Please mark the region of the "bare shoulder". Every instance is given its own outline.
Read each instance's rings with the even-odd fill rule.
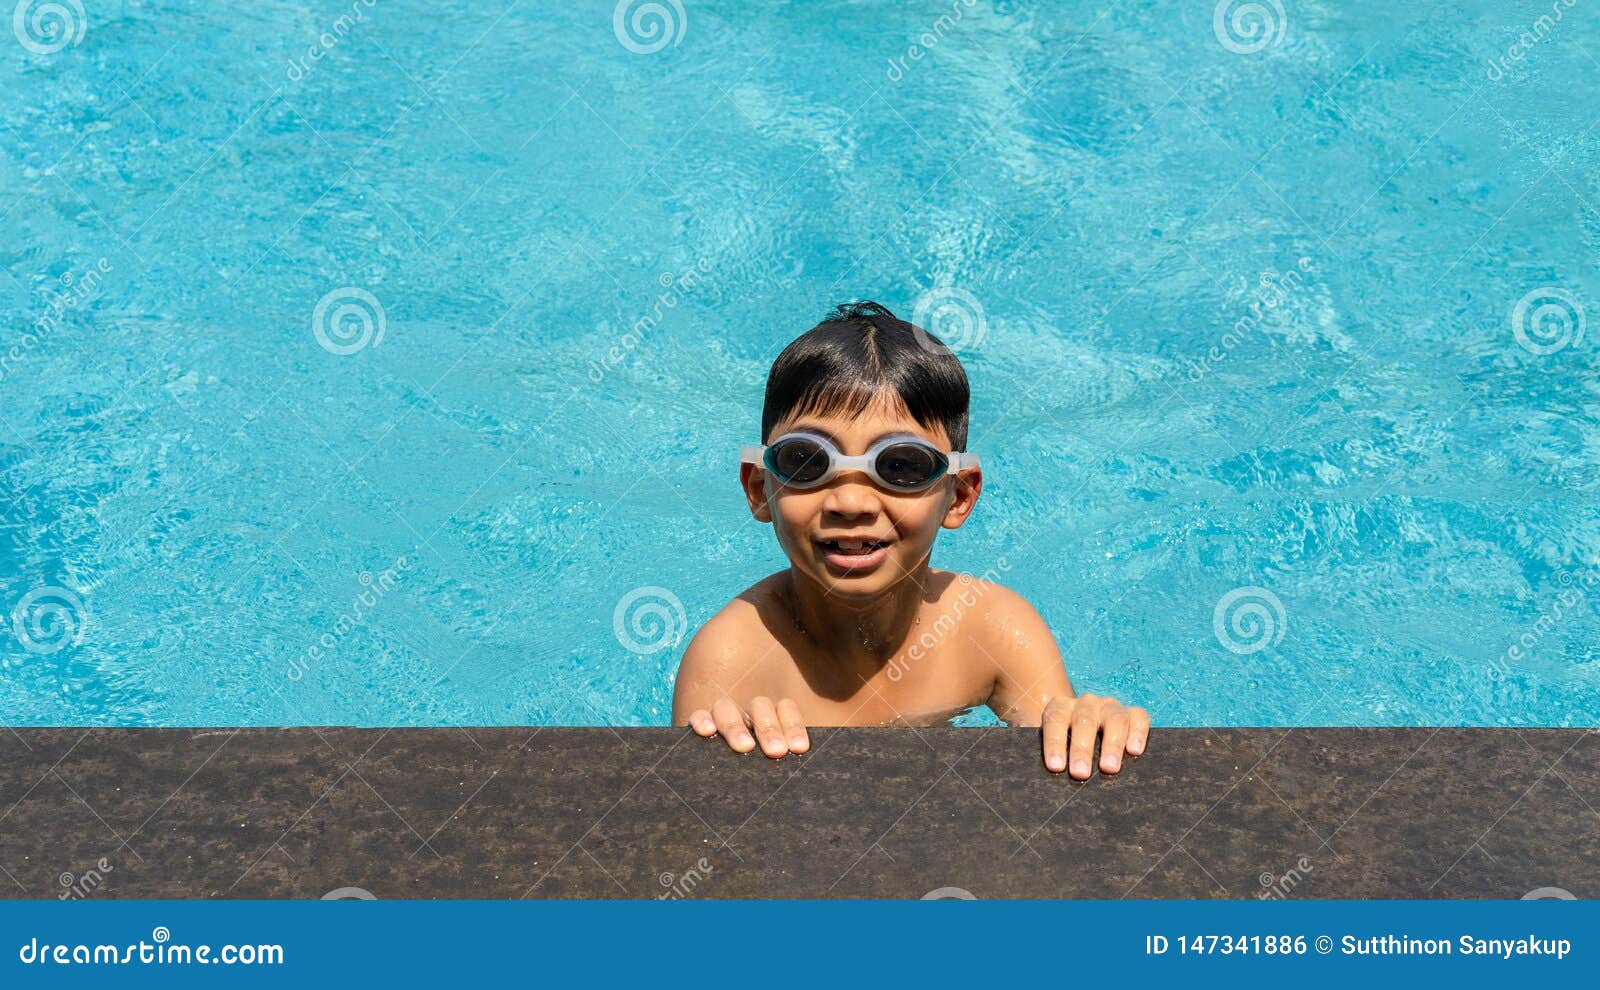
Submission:
[[[1010,724],[1038,724],[1037,717],[1050,697],[1073,693],[1058,645],[1045,619],[1025,597],[987,578],[953,574],[944,609],[964,609],[964,637],[973,661],[989,665],[994,681],[988,705]]]
[[[955,613],[972,635],[987,641],[1012,637],[1021,632],[1049,631],[1038,611],[1023,596],[987,577],[947,571],[934,571],[940,611]]]
[[[769,628],[772,610],[776,605],[776,584],[782,576],[781,572],[762,580],[733,599],[701,627],[692,639],[684,655],[683,669],[694,666],[724,667],[735,662],[741,657],[748,657],[750,646],[770,644],[773,638]]]
[[[680,708],[705,704],[722,694],[723,686],[739,682],[761,658],[771,655],[774,638],[771,628],[773,609],[779,606],[776,595],[781,572],[759,582],[733,599],[698,630],[687,647],[678,670],[674,695],[675,722]]]
[[[993,580],[991,576],[978,576],[948,572],[935,572],[940,579],[939,607],[941,614],[951,614],[958,618],[963,638],[974,646],[976,653],[992,661],[1002,673],[1011,672],[1015,675],[1028,668],[1060,668],[1061,653],[1046,621],[1025,597]]]

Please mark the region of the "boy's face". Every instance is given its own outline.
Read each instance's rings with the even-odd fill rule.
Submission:
[[[761,521],[770,522],[793,568],[843,599],[860,601],[877,597],[920,568],[928,556],[940,528],[959,528],[971,513],[981,489],[981,473],[975,468],[941,480],[925,492],[905,493],[880,488],[864,473],[846,470],[821,486],[802,490],[786,488],[756,465],[744,464],[740,474],[752,513]],[[804,413],[787,417],[776,424],[764,443],[800,429],[825,435],[845,456],[863,455],[877,440],[890,435],[911,435],[925,439],[947,453],[952,449],[950,439],[941,426],[930,430],[913,419],[898,398],[889,393],[858,415]]]

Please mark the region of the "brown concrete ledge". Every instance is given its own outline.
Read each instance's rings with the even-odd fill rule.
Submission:
[[[1004,729],[818,730],[810,756],[778,762],[735,754],[676,729],[21,729],[0,732],[0,881],[11,898],[316,898],[349,887],[383,898],[654,897],[920,897],[938,888],[959,888],[982,898],[1133,897],[1521,897],[1537,888],[1558,888],[1589,899],[1600,894],[1600,735],[1590,730],[1438,729],[1165,729],[1121,777],[1078,784],[1043,772],[1033,731]]]

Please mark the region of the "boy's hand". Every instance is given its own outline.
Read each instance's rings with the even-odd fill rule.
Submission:
[[[757,697],[750,702],[747,709],[741,707],[730,698],[724,697],[714,702],[710,709],[697,709],[690,714],[689,723],[695,732],[704,737],[710,737],[720,732],[733,750],[740,753],[750,752],[759,744],[764,755],[775,760],[791,753],[800,754],[809,750],[809,739],[798,705],[791,699],[781,699],[775,703],[768,697]]]
[[[1103,735],[1099,769],[1106,775],[1120,772],[1124,753],[1136,756],[1145,751],[1150,725],[1149,714],[1142,708],[1125,706],[1111,698],[1085,694],[1077,697],[1056,697],[1049,702],[1041,718],[1044,762],[1050,771],[1058,773],[1069,768],[1072,779],[1085,780],[1090,776],[1096,736]]]

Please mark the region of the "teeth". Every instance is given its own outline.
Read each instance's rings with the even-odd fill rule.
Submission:
[[[836,552],[851,554],[863,554],[872,552],[884,545],[883,541],[858,539],[850,540],[832,540],[824,541],[824,546]]]

